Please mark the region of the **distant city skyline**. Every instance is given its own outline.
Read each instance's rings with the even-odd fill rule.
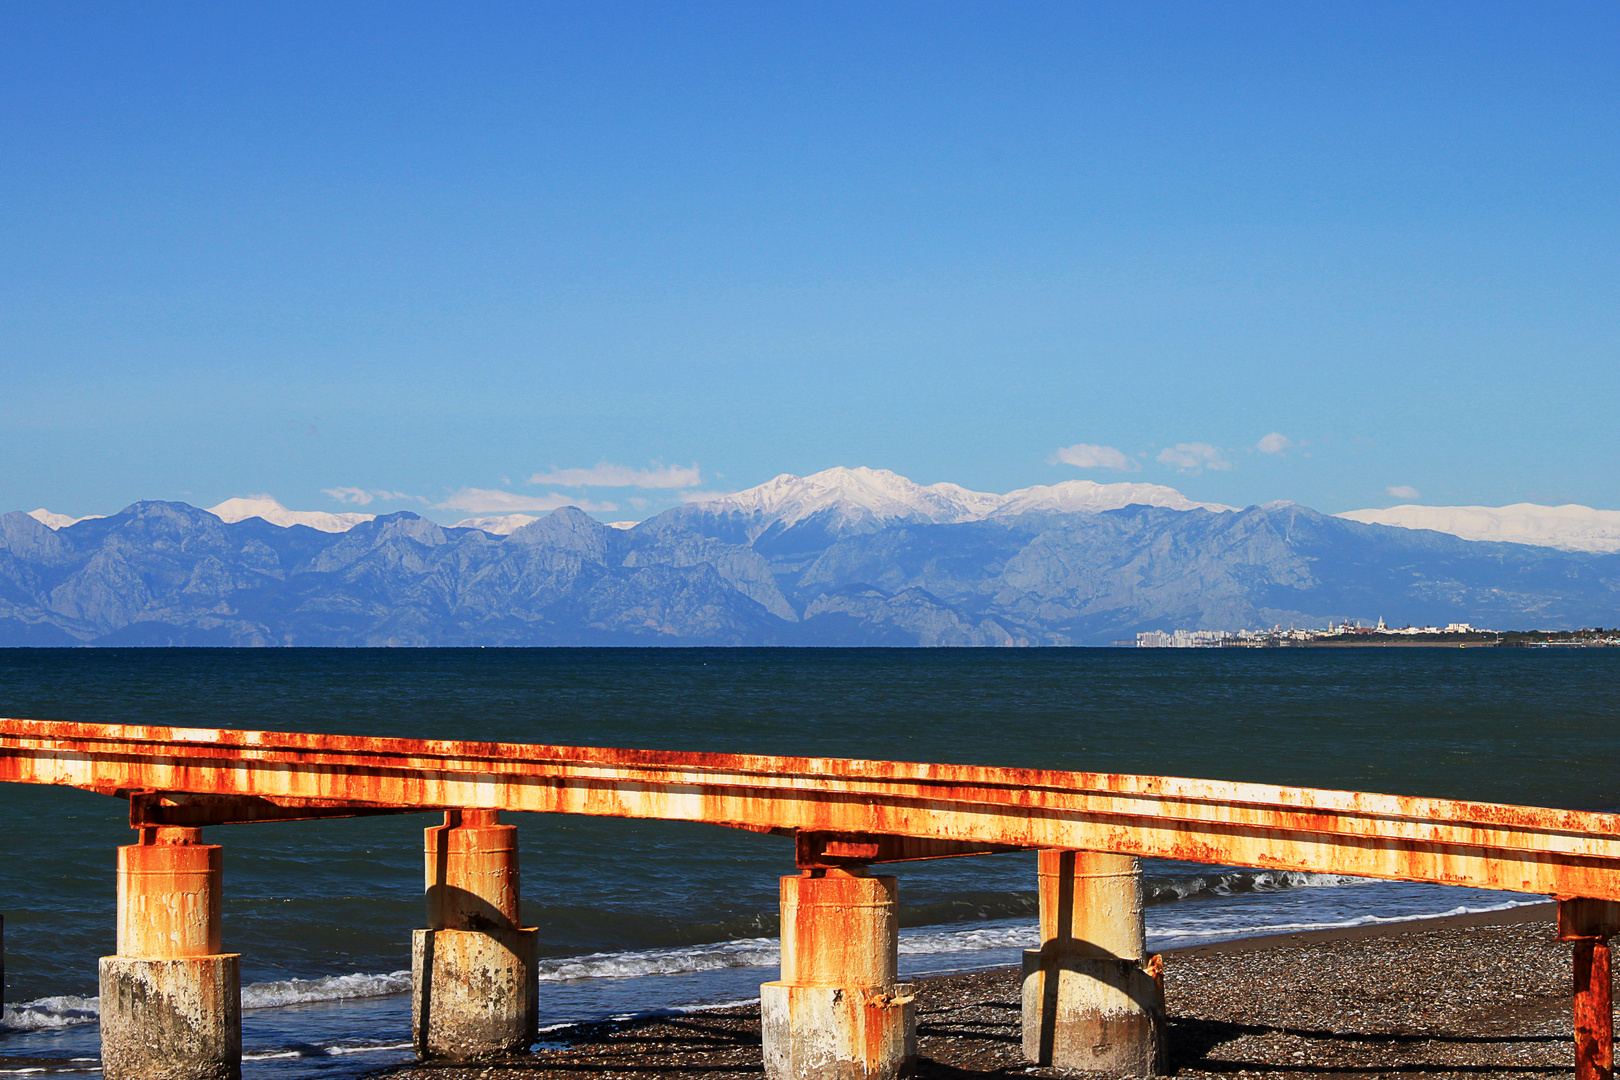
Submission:
[[[0,51],[0,509],[106,515],[142,498],[206,505],[264,495],[300,512],[419,512],[441,521],[577,505],[603,520],[640,519],[684,501],[843,465],[996,493],[1072,480],[1165,484],[1196,501],[1241,506],[1290,499],[1332,514],[1396,505],[1620,507],[1620,462],[1608,451],[1620,388],[1617,81],[1620,10],[1601,4],[1061,5],[445,5],[408,2],[388,8],[135,8],[101,2],[11,9]]]

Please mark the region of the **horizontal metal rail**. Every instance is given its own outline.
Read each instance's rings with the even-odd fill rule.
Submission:
[[[143,791],[239,796],[296,806],[421,809],[462,807],[694,821],[753,828],[922,838],[1029,848],[1088,849],[1200,862],[1444,883],[1521,892],[1620,900],[1620,815],[1450,800],[1163,777],[921,763],[380,738],[295,733],[107,725],[0,719],[0,781],[64,785],[121,796]]]

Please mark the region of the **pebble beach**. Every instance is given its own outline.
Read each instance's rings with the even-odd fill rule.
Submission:
[[[1170,1069],[1176,1076],[1511,1077],[1564,1077],[1572,1074],[1570,949],[1552,939],[1551,904],[1504,912],[1248,939],[1165,953]],[[497,1080],[542,1075],[558,1080],[610,1076],[625,1080],[720,1080],[761,1076],[758,1005],[575,1026],[547,1033],[532,1054],[495,1063],[404,1067],[373,1073],[377,1080]],[[985,1075],[1055,1076],[1063,1074],[1029,1066],[1021,1056],[1018,972],[1002,969],[918,980],[918,1077],[960,1080]]]

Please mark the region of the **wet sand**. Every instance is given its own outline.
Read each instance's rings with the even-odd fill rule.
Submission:
[[[1552,904],[1498,913],[1285,935],[1166,951],[1165,971],[1171,1069],[1179,1076],[1335,1076],[1566,1077],[1572,1073],[1570,946],[1552,941]],[[374,1074],[396,1080],[504,1080],[541,1075],[559,1080],[611,1076],[626,1080],[713,1080],[762,1076],[757,1005],[578,1027],[550,1033],[534,1053],[495,1064],[405,1067]],[[1006,1075],[1061,1076],[1022,1061],[1018,972],[1004,969],[918,980],[919,1077],[941,1080]]]

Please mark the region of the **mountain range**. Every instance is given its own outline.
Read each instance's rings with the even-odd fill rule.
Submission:
[[[258,515],[224,503],[212,512],[176,502],[140,502],[106,518],[40,520],[45,511],[0,515],[0,645],[298,645],[315,646],[624,645],[1097,645],[1150,629],[1229,629],[1359,618],[1421,624],[1463,621],[1502,629],[1614,624],[1620,602],[1620,554],[1461,539],[1441,532],[1328,516],[1291,502],[1237,509],[1193,502],[1165,486],[1074,482],[991,496],[946,483],[924,486],[880,469],[839,469],[801,478],[785,476],[739,494],[677,507],[637,524],[604,525],[572,506],[518,524],[501,518],[446,528],[413,514],[300,516],[271,503]]]

